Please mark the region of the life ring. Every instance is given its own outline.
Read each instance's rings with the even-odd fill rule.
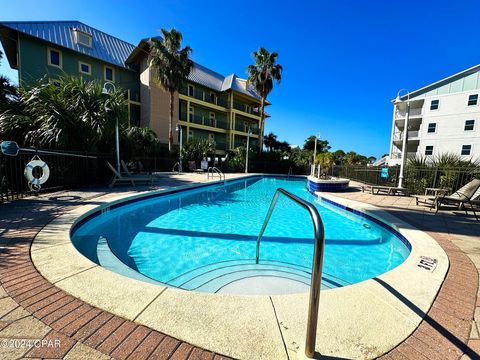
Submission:
[[[41,160],[31,160],[26,166],[24,172],[24,174],[30,184],[34,186],[39,186],[43,184],[48,180],[50,173],[48,165],[43,161]],[[33,169],[36,167],[41,167],[43,172],[42,171],[42,175],[39,179],[33,175]]]

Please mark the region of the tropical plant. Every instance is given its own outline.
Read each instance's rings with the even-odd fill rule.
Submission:
[[[192,68],[193,62],[190,58],[190,54],[192,50],[188,45],[181,49],[181,43],[183,39],[182,33],[173,28],[171,30],[161,29],[163,39],[153,38],[150,39],[151,43],[148,59],[148,63],[153,71],[153,78],[165,91],[169,92],[170,96],[169,129],[169,151],[172,151],[173,145],[173,122],[174,106],[175,102],[174,97],[175,93],[179,91],[184,83]]]
[[[124,92],[119,88],[108,96],[102,95],[102,84],[96,81],[86,81],[79,77],[69,76],[64,76],[57,79],[55,85],[44,79],[28,88],[20,88],[17,103],[9,109],[0,114],[0,136],[17,141],[24,146],[47,147],[85,151],[107,151],[113,149],[113,144],[115,124],[117,120],[121,129],[127,128],[128,122],[127,106],[124,96]]]
[[[10,81],[6,76],[0,75],[0,112],[5,111],[12,107],[16,100],[17,96],[17,87],[13,84]]]
[[[283,69],[281,65],[276,63],[278,55],[275,51],[271,53],[262,47],[257,51],[253,51],[253,58],[256,63],[247,67],[248,77],[247,83],[253,87],[261,99],[260,114],[260,122],[259,127],[261,140],[263,138],[265,117],[265,106],[268,95],[273,89],[273,85],[274,81],[280,84]]]
[[[245,146],[242,146],[235,148],[232,150],[227,151],[226,158],[228,169],[232,171],[240,171],[244,170],[245,166],[246,152],[246,148]]]
[[[155,132],[149,128],[135,127],[129,127],[123,131],[121,140],[122,142],[122,157],[132,160],[152,156],[160,155],[164,149]]]
[[[329,172],[331,168],[335,163],[335,157],[333,153],[327,152],[323,152],[325,153],[321,153],[316,156],[315,163],[319,165],[320,166],[322,175],[325,176]]]
[[[197,163],[209,157],[212,158],[215,156],[215,144],[207,139],[202,139],[194,138],[189,140],[183,145],[182,152],[182,158],[186,161],[194,161]]]

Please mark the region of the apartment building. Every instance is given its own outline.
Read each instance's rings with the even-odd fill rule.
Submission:
[[[136,46],[77,21],[36,21],[32,22],[0,22],[0,39],[5,50],[5,55],[11,67],[18,70],[19,84],[26,85],[31,84],[46,76],[52,81],[57,77],[65,74],[112,83],[126,91],[125,95],[128,101],[130,125],[148,127],[155,131],[161,142],[168,143],[169,116],[169,95],[153,79],[152,72],[148,65],[149,39],[144,39]],[[238,77],[234,74],[224,76],[195,62],[186,84],[175,96],[174,129],[177,125],[182,128],[183,141],[193,138],[208,139],[215,143],[217,154],[222,155],[228,150],[245,144],[249,133],[251,146],[262,146],[262,136],[259,132],[260,114],[260,98],[247,84],[246,80]],[[177,135],[174,142],[178,144]]]
[[[23,21],[21,22],[0,22],[0,38],[10,67],[18,70],[19,84],[28,85],[36,82],[46,76],[52,81],[59,76],[66,74],[82,77],[88,79],[111,82],[125,90],[125,96],[128,101],[130,125],[138,125],[140,120],[140,86],[138,76],[138,72],[125,64],[125,59],[134,50],[135,46],[78,21]]]
[[[230,149],[245,145],[249,131],[251,132],[250,139],[251,146],[259,146],[263,143],[259,141],[260,101],[259,96],[247,86],[246,80],[238,77],[234,74],[224,76],[195,62],[185,85],[175,97],[174,126],[182,126],[183,141],[193,138],[207,139],[215,143],[216,151],[220,156]],[[169,94],[154,81],[152,71],[148,65],[149,39],[144,39],[137,46],[127,60],[128,65],[138,68],[140,76],[140,89],[142,108],[141,125],[150,127],[157,133],[163,142],[168,142]]]
[[[407,130],[407,147],[406,152],[407,158],[424,157],[428,160],[445,153],[458,155],[465,159],[480,160],[480,64],[412,92],[401,97],[402,102],[394,105],[390,152],[388,164],[392,166],[400,164],[402,160],[403,138]],[[410,106],[408,129],[405,129],[407,102]]]

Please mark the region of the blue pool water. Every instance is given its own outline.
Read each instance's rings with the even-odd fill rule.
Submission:
[[[307,191],[305,179],[289,179],[277,177],[252,177],[247,179],[229,182],[225,185],[215,185],[152,198],[121,206],[89,220],[74,230],[72,240],[77,249],[92,260],[103,265],[105,253],[147,277],[166,284],[188,290],[216,292],[239,281],[257,278],[268,278],[281,279],[309,287],[313,253],[313,226],[308,212],[285,197],[280,197],[261,244],[260,265],[255,264],[256,240],[276,188],[281,187],[313,203],[318,209],[324,222],[326,243],[322,281],[323,289],[348,285],[374,277],[394,268],[403,262],[409,254],[407,246],[391,232],[374,222],[321,200]],[[123,273],[122,267],[117,267],[117,271]]]

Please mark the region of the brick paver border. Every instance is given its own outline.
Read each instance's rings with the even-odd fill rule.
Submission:
[[[0,221],[0,302],[6,299],[14,300],[10,310],[0,316],[0,333],[22,322],[35,321],[49,330],[42,338],[46,341],[61,340],[61,346],[33,348],[19,355],[29,358],[62,358],[73,352],[83,352],[85,358],[99,357],[103,354],[118,359],[228,359],[223,356],[207,351],[89,305],[71,296],[44,279],[32,264],[30,256],[30,246],[37,233],[58,215],[80,205],[75,203],[61,204],[39,199],[22,199],[9,204],[0,205],[3,215]],[[474,359],[480,359],[480,340],[471,339],[471,334],[475,308],[480,305],[477,300],[478,284],[478,272],[469,258],[451,240],[454,234],[436,232],[431,229],[426,229],[444,249],[450,259],[450,267],[447,276],[433,305],[413,334],[381,359],[457,359],[463,356]],[[421,221],[406,214],[393,213],[403,220],[422,229]],[[363,197],[362,201],[378,204],[381,197]],[[103,194],[89,195],[94,198]]]

